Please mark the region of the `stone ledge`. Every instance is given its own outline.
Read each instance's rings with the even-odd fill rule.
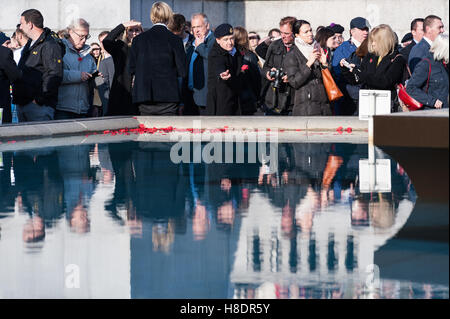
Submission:
[[[378,146],[401,147],[438,148],[449,149],[449,109],[442,110],[432,110],[408,112],[398,113],[390,115],[382,115],[374,117],[374,144]]]

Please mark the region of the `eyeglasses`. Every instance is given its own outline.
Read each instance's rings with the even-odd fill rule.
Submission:
[[[87,40],[92,36],[89,34],[82,36],[78,34],[78,33],[73,30],[70,30],[77,35],[80,39],[81,40],[85,40],[83,39]]]
[[[141,32],[141,29],[129,29],[128,31],[132,33],[137,33]]]
[[[99,51],[102,49],[98,48],[94,48],[90,51]]]

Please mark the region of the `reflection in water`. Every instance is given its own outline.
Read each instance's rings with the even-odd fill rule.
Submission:
[[[25,298],[263,298],[448,298],[448,284],[416,283],[412,275],[410,281],[383,278],[382,268],[380,281],[369,282],[367,270],[374,265],[374,253],[396,234],[409,217],[416,199],[413,187],[404,170],[391,159],[389,181],[392,189],[388,192],[360,190],[361,160],[368,158],[367,145],[337,144],[278,144],[278,164],[275,170],[267,164],[252,163],[236,164],[212,163],[173,164],[170,159],[171,143],[141,143],[73,146],[0,154],[0,297]],[[80,269],[78,290],[67,287],[68,265],[77,265]],[[377,150],[378,157],[389,158]]]

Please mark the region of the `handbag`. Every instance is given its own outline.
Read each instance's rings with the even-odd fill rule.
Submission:
[[[332,102],[337,100],[344,96],[343,95],[343,94],[338,87],[335,82],[328,68],[324,68],[326,69],[321,69],[323,82],[329,101]]]
[[[411,111],[415,111],[421,109],[423,106],[423,104],[419,102],[410,96],[406,91],[406,87],[402,84],[398,84],[398,97],[401,102]],[[428,59],[424,59],[422,60],[427,60],[429,63],[429,70],[426,89],[425,92],[428,93],[429,84],[431,72],[431,63]],[[409,73],[411,77],[411,73],[409,67],[407,66],[408,73]]]

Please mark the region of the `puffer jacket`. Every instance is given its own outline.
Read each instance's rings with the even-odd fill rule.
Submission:
[[[84,81],[81,80],[81,72],[94,73],[96,70],[96,66],[94,58],[89,53],[90,46],[86,45],[78,52],[68,40],[64,39],[62,40],[66,47],[66,52],[63,59],[63,80],[58,92],[58,102],[56,108],[58,110],[70,112],[78,114],[87,114],[90,107],[90,96],[89,81],[94,80]]]
[[[297,116],[317,116],[321,115],[325,116],[332,115],[330,106],[326,92],[323,83],[320,66],[315,64],[310,68],[306,65],[307,59],[296,46],[293,46],[283,61],[283,68],[287,74],[289,83],[295,90],[295,97],[292,115]]]

